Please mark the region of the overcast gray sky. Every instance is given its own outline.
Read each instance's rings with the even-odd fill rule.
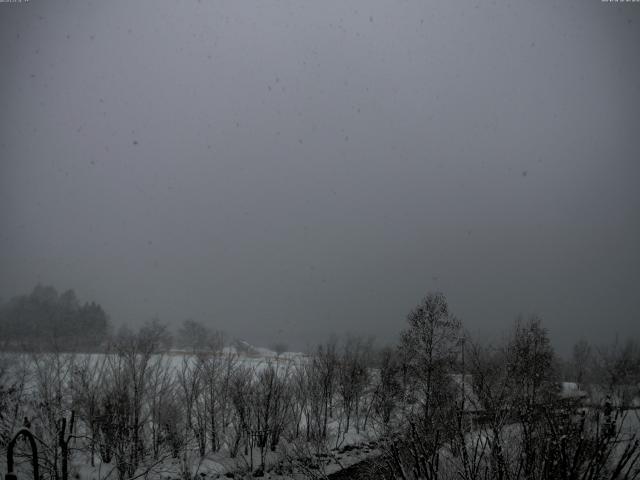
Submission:
[[[640,332],[640,3],[603,3],[598,0],[464,1],[299,0],[255,1],[172,1],[164,0],[54,1],[32,0],[27,3],[0,3],[0,296],[4,299],[31,290],[37,282],[76,290],[81,300],[97,300],[116,323],[139,323],[155,315],[168,323],[193,318],[262,345],[278,339],[299,346],[345,332],[375,334],[381,342],[394,341],[407,313],[428,290],[444,291],[452,308],[470,330],[489,336],[510,325],[519,313],[542,315],[560,350],[582,336],[597,342]]]

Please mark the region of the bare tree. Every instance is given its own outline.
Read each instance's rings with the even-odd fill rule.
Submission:
[[[513,382],[513,412],[516,416],[522,430],[521,443],[524,475],[528,477],[535,472],[535,453],[539,448],[539,442],[544,440],[541,420],[545,410],[549,408],[558,392],[559,386],[554,361],[554,353],[550,343],[547,330],[543,326],[540,318],[534,316],[523,322],[520,318],[516,323],[515,330],[507,348],[507,363]]]
[[[244,366],[239,366],[233,373],[230,383],[230,389],[231,399],[234,409],[231,424],[233,431],[233,438],[230,443],[229,450],[231,457],[235,458],[239,450],[240,444],[244,439],[245,455],[248,454],[249,444],[249,435],[251,430],[250,405],[250,401],[251,385],[253,374],[252,370]]]
[[[354,337],[348,337],[344,344],[341,357],[339,359],[339,368],[337,376],[338,389],[342,408],[341,416],[340,420],[344,419],[343,433],[347,433],[351,425],[352,417],[355,416],[355,423],[356,431],[359,431],[359,418],[361,403],[367,386],[370,380],[369,369],[372,341]]]
[[[597,349],[597,353],[594,357],[596,378],[598,383],[619,407],[629,408],[634,398],[640,394],[640,343],[634,339],[628,339],[624,344],[620,344],[617,340],[611,344]]]
[[[0,455],[18,426],[23,423],[23,419],[27,419],[25,408],[26,389],[29,372],[27,361],[24,357],[17,357],[13,355],[2,355],[0,358]]]
[[[376,417],[383,428],[382,434],[386,433],[387,430],[398,405],[402,400],[402,389],[400,375],[401,369],[399,357],[395,349],[387,347],[380,351],[379,355],[377,373],[374,382],[374,389],[372,397],[373,407]]]
[[[179,346],[185,348],[191,352],[206,351],[211,345],[214,334],[207,326],[200,322],[191,319],[187,319],[182,324],[178,332],[177,338]]]
[[[300,437],[300,428],[304,418],[308,430],[310,418],[309,401],[309,390],[308,365],[304,362],[298,362],[292,367],[291,380],[293,400],[292,403],[292,416],[294,427],[292,434],[294,438]]]
[[[429,293],[407,316],[408,328],[402,333],[401,350],[403,354],[401,373],[402,383],[411,387],[415,392],[412,397],[403,396],[407,404],[403,410],[398,430],[390,431],[384,443],[385,460],[388,469],[401,478],[439,479],[441,463],[441,452],[446,442],[454,441],[455,429],[456,405],[454,387],[451,375],[456,360],[460,335],[460,322],[451,314],[445,296],[439,293]]]
[[[412,358],[409,365],[411,374],[421,394],[420,402],[421,408],[420,416],[425,432],[438,429],[434,423],[438,416],[438,410],[448,394],[451,384],[449,373],[457,354],[457,344],[460,337],[460,322],[450,314],[446,298],[441,293],[430,293],[409,313],[407,320],[410,326],[402,333],[402,347],[409,353]]]
[[[73,371],[71,382],[73,401],[73,409],[76,413],[78,428],[84,427],[84,435],[88,440],[88,452],[91,467],[95,465],[96,447],[100,432],[99,423],[99,404],[105,378],[107,359],[103,356],[97,357],[88,355],[79,360]]]
[[[179,399],[184,412],[183,439],[183,447],[181,461],[181,469],[184,480],[190,480],[192,476],[191,468],[192,458],[192,450],[196,450],[202,458],[206,452],[206,419],[204,413],[198,407],[203,392],[202,369],[202,364],[192,357],[186,356],[182,358],[181,366],[177,373],[179,389]],[[196,444],[196,449],[192,445],[192,438]]]
[[[332,338],[324,345],[320,345],[317,350],[313,358],[312,364],[314,379],[316,383],[313,390],[316,401],[320,401],[320,410],[316,410],[316,422],[320,430],[320,434],[322,438],[327,438],[327,428],[329,420],[333,415],[334,398],[338,369],[337,338]]]
[[[152,364],[148,374],[147,391],[147,404],[149,420],[149,438],[151,445],[152,459],[157,460],[163,455],[165,447],[169,446],[173,454],[177,442],[175,436],[177,431],[175,427],[182,417],[181,412],[175,411],[176,398],[176,373],[169,358],[158,356]],[[174,415],[172,419],[169,414]]]
[[[575,380],[579,387],[583,387],[588,373],[591,369],[592,357],[592,348],[586,340],[582,339],[574,345],[572,353],[572,368]]]
[[[203,406],[207,424],[206,428],[211,448],[214,452],[219,450],[226,438],[230,420],[232,407],[231,402],[231,381],[235,370],[239,362],[237,354],[231,351],[224,352],[222,334],[215,334],[208,348],[210,353],[198,355],[198,361],[201,365],[203,385]]]
[[[117,463],[117,470],[121,480],[135,476],[136,472],[142,465],[144,457],[145,441],[144,429],[151,417],[152,412],[149,408],[148,388],[152,372],[162,364],[162,353],[168,346],[171,340],[166,327],[156,320],[145,323],[135,334],[124,327],[118,334],[113,347],[115,355],[108,356],[109,372],[107,383],[107,394],[103,400],[102,409],[101,436],[104,460],[114,455]]]
[[[33,427],[42,446],[40,450],[41,472],[47,477],[57,480],[67,480],[68,472],[68,444],[65,440],[66,426],[65,418],[69,417],[73,418],[73,401],[70,386],[72,375],[75,368],[76,360],[75,355],[57,352],[32,354],[30,357],[33,375],[32,380],[35,386],[35,394],[32,398],[31,411],[35,413],[30,422]],[[71,421],[70,427],[74,426]]]

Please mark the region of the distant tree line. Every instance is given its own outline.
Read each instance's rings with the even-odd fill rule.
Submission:
[[[15,296],[0,306],[0,349],[9,350],[53,350],[87,350],[94,351],[106,342],[110,331],[110,324],[108,316],[100,305],[94,302],[81,303],[72,289],[59,294],[53,286],[38,285],[28,294]]]

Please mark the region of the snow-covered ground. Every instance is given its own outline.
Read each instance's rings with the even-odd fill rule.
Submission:
[[[378,454],[374,442],[377,435],[372,428],[359,431],[352,427],[344,433],[341,421],[333,420],[327,424],[328,436],[324,448],[314,454],[312,446],[302,446],[302,452],[314,458],[314,462],[326,473],[334,472]],[[0,362],[5,365],[4,380],[24,374],[22,379],[25,398],[39,389],[37,364],[41,363],[43,367],[50,360],[70,365],[96,367],[115,359],[115,355],[98,353],[36,354],[0,353]],[[203,459],[194,454],[187,461],[194,478],[223,478],[233,473],[238,479],[241,472],[257,469],[260,462],[260,451],[255,447],[245,454],[242,448],[236,458],[231,458],[227,448],[222,448],[219,452],[207,454]],[[237,365],[248,368],[256,375],[271,364],[284,371],[289,367],[304,364],[310,358],[301,352],[284,352],[279,354],[266,348],[254,347],[239,349],[229,346],[216,353],[199,352],[197,355],[213,355],[222,359],[233,358]],[[95,456],[93,467],[87,458],[76,455],[71,460],[70,470],[75,480],[101,480],[118,478],[114,463],[101,463],[99,454]],[[293,450],[300,453],[300,444],[294,448],[283,440],[275,452],[266,452],[267,471],[264,478],[297,478],[286,471],[291,467]],[[174,459],[166,457],[151,468],[148,478],[167,479],[178,479],[185,468],[184,459]],[[179,349],[152,356],[151,362],[162,362],[177,375],[184,364],[194,362],[197,356]],[[70,374],[62,377],[63,384],[69,381]],[[300,427],[305,428],[304,418]],[[0,465],[4,465],[4,454]]]

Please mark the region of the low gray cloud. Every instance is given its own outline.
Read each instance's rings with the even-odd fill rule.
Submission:
[[[0,295],[4,298],[30,290],[38,282],[76,290],[81,298],[101,302],[116,323],[139,323],[155,315],[171,323],[194,318],[261,344],[278,339],[299,345],[345,331],[374,334],[382,341],[394,340],[409,309],[430,289],[446,292],[452,307],[471,331],[489,336],[510,324],[518,313],[540,313],[561,349],[582,336],[596,341],[639,332],[640,240],[640,136],[639,5],[594,1],[533,2],[229,1],[44,2],[0,3],[0,220]]]

